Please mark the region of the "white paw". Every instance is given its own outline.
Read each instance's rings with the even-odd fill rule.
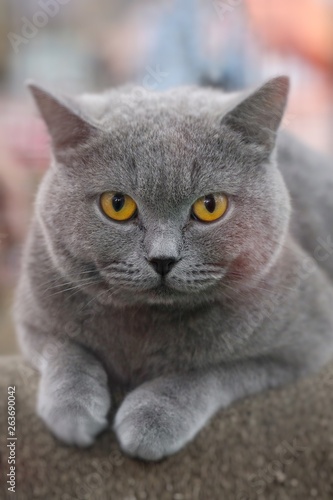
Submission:
[[[138,389],[127,396],[116,414],[114,425],[114,429],[120,444],[122,450],[128,455],[138,457],[145,460],[159,460],[180,450],[193,435],[187,421],[186,415],[165,398],[157,396],[148,391],[142,389]]]
[[[84,447],[92,445],[97,435],[107,427],[108,423],[106,416],[108,410],[108,406],[100,415],[91,413],[87,408],[78,404],[75,407],[70,404],[66,406],[56,408],[52,406],[38,405],[38,413],[50,430],[55,436],[66,444]]]
[[[43,420],[54,435],[66,444],[84,447],[90,446],[94,441],[97,435],[108,426],[107,416],[110,408],[111,403],[109,391],[105,379],[103,383],[99,383],[95,380],[88,379],[72,385],[70,381],[54,381],[50,384],[42,378],[38,395],[37,410],[38,414]]]

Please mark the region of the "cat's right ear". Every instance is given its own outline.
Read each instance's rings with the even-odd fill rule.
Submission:
[[[90,138],[97,135],[98,129],[86,119],[78,108],[77,104],[69,98],[65,97],[57,97],[32,82],[28,82],[27,85],[33,96],[42,117],[48,129],[51,138],[54,151],[56,155],[60,151],[65,151],[76,148],[80,145],[87,143]]]
[[[275,146],[276,136],[279,127],[286,107],[289,89],[289,78],[285,76],[280,76],[270,80],[248,96],[222,118],[222,124],[238,134],[241,140],[245,143],[253,143],[261,146],[268,156]]]

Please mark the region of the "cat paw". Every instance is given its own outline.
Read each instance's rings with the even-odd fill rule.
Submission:
[[[107,416],[111,405],[110,396],[105,375],[101,381],[93,378],[89,378],[81,380],[52,381],[46,380],[42,377],[38,396],[37,407],[37,412],[50,430],[57,438],[66,444],[82,447],[86,447],[92,445],[97,435],[103,431],[108,425],[108,421]]]
[[[121,449],[130,456],[153,461],[159,460],[180,450],[193,436],[195,432],[191,432],[191,424],[188,420],[188,415],[174,404],[171,400],[165,397],[154,394],[149,391],[141,389],[137,389],[126,397],[115,416],[114,429],[120,444]]]

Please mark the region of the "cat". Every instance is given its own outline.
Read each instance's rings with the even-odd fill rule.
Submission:
[[[108,425],[114,411],[113,429],[125,454],[147,460],[159,460],[182,449],[217,411],[246,396],[287,383],[319,369],[333,354],[333,267],[329,246],[333,215],[333,170],[329,160],[319,156],[279,129],[288,98],[289,80],[284,76],[273,78],[254,91],[227,94],[217,89],[182,87],[160,93],[129,87],[73,98],[56,96],[34,84],[29,85],[52,139],[52,161],[38,191],[33,218],[23,257],[22,270],[15,301],[15,317],[21,350],[41,373],[36,410],[53,434],[68,445],[89,446]],[[114,407],[117,390],[125,395],[118,408]]]

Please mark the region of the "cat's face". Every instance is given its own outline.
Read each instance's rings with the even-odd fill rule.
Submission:
[[[277,102],[265,126],[259,122],[268,118],[259,108],[252,124],[242,122],[243,107],[248,114],[252,96],[222,118],[209,111],[189,111],[192,97],[185,94],[162,94],[154,100],[147,94],[147,102],[133,103],[123,116],[118,115],[112,124],[112,111],[108,112],[112,125],[93,127],[55,101],[49,102],[63,111],[63,120],[74,120],[65,137],[48,122],[54,143],[55,161],[44,181],[38,197],[38,213],[56,264],[68,281],[73,281],[104,303],[192,304],[214,300],[263,275],[277,256],[282,245],[289,218],[289,203],[284,183],[270,156],[273,145],[271,135],[281,119],[285,99],[279,82],[267,89]],[[206,91],[208,100],[214,101],[215,92]],[[44,119],[49,120],[49,109],[45,115],[45,98],[53,99],[44,95]],[[197,105],[194,91],[192,106]],[[182,106],[181,101],[187,101],[187,107]],[[275,111],[281,107],[280,116]]]

